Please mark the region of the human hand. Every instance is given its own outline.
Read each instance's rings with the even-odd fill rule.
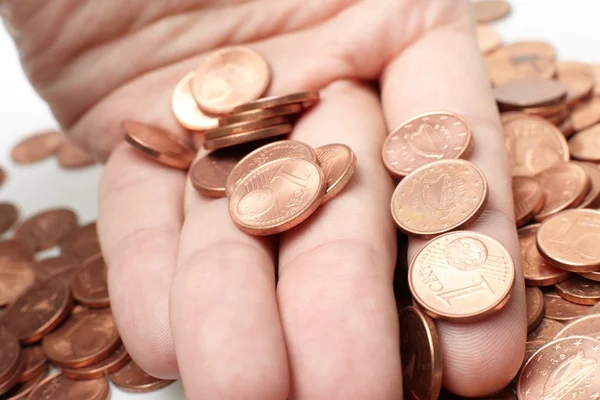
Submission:
[[[393,183],[381,161],[381,146],[387,132],[413,115],[433,110],[449,110],[465,116],[473,129],[474,149],[470,159],[485,172],[491,193],[485,213],[469,228],[491,235],[505,245],[513,256],[520,277],[520,256],[513,217],[510,174],[500,124],[474,34],[468,1],[436,0],[388,0],[304,1],[183,0],[175,2],[54,0],[40,7],[38,2],[7,0],[2,11],[18,45],[28,75],[73,140],[107,161],[101,188],[99,226],[102,247],[109,267],[109,285],[113,312],[123,340],[134,359],[149,373],[164,378],[182,378],[188,398],[300,399],[399,398],[402,391],[398,323],[392,283],[396,254],[395,228],[389,209]],[[156,125],[183,136],[187,135],[170,112],[170,96],[178,80],[197,66],[203,55],[220,46],[242,44],[258,50],[270,62],[273,73],[270,95],[320,89],[323,100],[297,124],[292,137],[315,146],[336,142],[347,143],[357,155],[358,167],[352,185],[304,224],[275,238],[254,238],[238,230],[229,219],[226,199],[208,199],[198,195],[181,171],[168,169],[141,157],[121,141],[120,122],[128,118]],[[519,277],[509,302],[501,311],[480,322],[464,324],[437,321],[443,353],[444,387],[463,396],[482,396],[506,387],[521,364],[526,331],[523,281]],[[424,241],[410,240],[409,257],[413,256]],[[369,86],[369,82],[380,83],[381,97]]]

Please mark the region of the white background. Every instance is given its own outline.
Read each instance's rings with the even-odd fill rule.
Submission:
[[[67,171],[59,169],[54,159],[26,167],[13,165],[9,156],[10,148],[21,138],[37,130],[57,126],[46,105],[35,93],[22,72],[14,46],[8,34],[0,27],[0,164],[9,174],[7,181],[0,189],[0,201],[11,201],[19,205],[23,215],[27,216],[41,209],[57,206],[67,206],[76,210],[83,223],[95,219],[97,206],[97,188],[102,168],[97,166],[77,171]],[[572,0],[568,2],[556,0],[512,0],[513,11],[510,17],[493,25],[506,43],[526,39],[542,39],[551,43],[557,48],[560,59],[600,63],[600,29],[598,23],[600,4],[597,0]],[[113,388],[113,400],[121,400],[140,398],[150,400],[183,399],[181,385],[175,384],[158,392],[142,395],[130,395]]]

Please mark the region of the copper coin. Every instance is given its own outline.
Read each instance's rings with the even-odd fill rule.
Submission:
[[[121,369],[109,375],[110,380],[121,389],[128,392],[139,393],[146,393],[155,391],[165,387],[171,384],[175,381],[156,378],[146,373],[132,360],[131,360]]]
[[[397,178],[401,178],[420,167],[437,160],[458,158],[467,156],[470,150],[472,137],[470,128],[463,118],[453,113],[447,112],[433,112],[416,116],[398,126],[386,139],[383,145],[382,152],[383,162],[390,173]]]
[[[583,200],[589,191],[591,186],[591,181],[585,170],[579,165],[572,163],[555,163],[551,167],[536,174],[535,178],[545,190],[546,198],[544,205],[534,218],[538,221],[542,221],[562,210],[569,208],[577,207]]]
[[[44,283],[34,285],[24,293],[13,303],[8,307],[2,316],[0,323],[4,324],[9,330],[15,334],[22,343],[26,344],[38,341],[45,335],[55,329],[70,313],[72,306],[72,301],[68,287],[65,282],[58,280],[51,280]]]
[[[536,77],[531,77],[510,81],[498,86],[494,90],[494,94],[497,102],[501,105],[511,107],[519,107],[517,108],[540,106],[550,103],[558,102],[566,98],[568,88],[560,82]]]
[[[301,92],[280,96],[265,97],[255,101],[239,105],[232,111],[235,113],[240,113],[242,112],[260,109],[268,109],[291,104],[302,104],[304,108],[308,108],[316,104],[320,100],[319,92],[313,91],[306,92]]]
[[[61,367],[72,368],[81,368],[93,364],[106,358],[116,350],[120,344],[120,338],[110,310],[103,309],[101,310],[86,310],[73,314],[60,328],[44,337],[42,343],[45,354],[53,363]]]
[[[204,131],[218,127],[218,118],[207,115],[199,108],[191,90],[191,82],[194,76],[193,72],[186,75],[176,86],[172,95],[171,102],[171,108],[174,115],[178,122],[184,127],[190,130],[197,131]]]
[[[557,69],[559,73],[564,71],[575,70],[583,73],[589,76],[593,77],[594,75],[593,67],[588,64],[575,61],[569,61],[561,60],[557,62]]]
[[[270,127],[289,123],[289,119],[285,117],[275,117],[266,119],[242,122],[237,123],[220,127],[207,131],[205,135],[206,140],[211,140],[224,137]]]
[[[327,187],[325,195],[323,199],[324,203],[336,196],[345,188],[352,178],[356,169],[356,157],[351,148],[343,144],[329,144],[314,149],[317,156],[318,163],[323,170]]]
[[[564,211],[548,219],[541,224],[537,234],[537,247],[544,258],[552,264],[562,269],[575,272],[591,272],[600,269],[600,249],[598,245],[600,238],[600,211],[585,209],[577,209]]]
[[[294,104],[285,105],[266,109],[257,109],[223,116],[219,118],[219,126],[226,126],[241,123],[269,119],[276,117],[289,116],[299,114],[305,109],[301,104],[296,103]]]
[[[33,379],[23,383],[19,383],[16,385],[6,393],[4,395],[3,400],[28,400],[30,394],[33,390],[35,388],[48,376],[44,369],[41,374]]]
[[[125,140],[133,146],[136,150],[162,164],[171,167],[181,169],[188,169],[192,162],[195,156],[195,152],[186,141],[157,127],[143,124],[139,122],[131,121],[123,121],[122,126],[125,131]]]
[[[553,164],[559,161],[569,161],[569,156],[568,145],[563,135],[554,125],[540,117],[532,116],[524,116],[512,119],[503,124],[503,129],[505,134],[505,138],[511,164],[513,176],[528,176],[542,171],[548,168]]]
[[[97,362],[86,367],[75,369],[65,368],[61,369],[65,376],[71,379],[82,380],[97,379],[119,370],[128,363],[130,357],[124,346],[122,344],[115,352],[105,359]]]
[[[600,282],[600,271],[594,271],[592,272],[583,272],[577,273],[581,276],[589,280]]]
[[[14,236],[28,241],[38,251],[44,250],[52,247],[58,244],[63,240],[77,228],[78,222],[77,216],[71,209],[63,208],[54,208],[38,213],[24,221],[17,229]]]
[[[194,75],[190,83],[193,96],[202,110],[215,114],[224,114],[232,112],[236,106],[258,99],[266,90],[269,85],[271,77],[271,71],[269,65],[263,56],[256,51],[246,47],[237,46],[224,48],[213,52],[204,58],[199,67],[195,70]]]
[[[475,221],[485,208],[488,198],[488,186],[483,172],[468,161],[460,160],[440,160],[421,167],[413,172],[399,183],[393,194],[391,202],[391,213],[400,230],[411,236],[427,238],[467,225]]]
[[[579,205],[578,208],[595,208],[600,206],[600,168],[596,164],[588,162],[581,162],[571,161],[574,163],[582,167],[590,178],[591,185],[590,189],[587,194]]]
[[[527,287],[526,290],[527,320],[528,333],[534,331],[540,323],[544,315],[544,300],[542,291],[536,287]]]
[[[537,224],[524,227],[518,230],[519,239],[522,257],[522,265],[525,281],[528,286],[550,286],[568,279],[572,273],[555,267],[548,263],[540,254],[537,248],[536,241],[537,231],[540,225]]]
[[[577,394],[571,398],[584,398],[589,399],[600,398],[600,379],[596,379],[600,373],[600,341],[591,338],[580,336],[574,336],[553,341],[540,348],[525,365],[519,377],[517,392],[520,399],[566,399],[569,394]]]
[[[14,162],[20,164],[27,164],[41,161],[55,154],[59,149],[65,140],[64,135],[58,131],[46,131],[28,137],[19,142],[11,151],[11,157]]]
[[[106,378],[82,381],[72,380],[59,373],[46,378],[32,391],[28,400],[110,400],[110,387]]]
[[[18,238],[11,238],[13,239],[0,240],[0,261],[5,261],[12,260],[16,261],[31,260],[33,259],[34,249],[33,245],[24,239]]]
[[[520,227],[529,222],[534,216],[540,212],[544,205],[546,194],[539,183],[534,179],[530,177],[520,176],[512,178],[513,199],[514,203],[516,226]]]
[[[550,340],[543,340],[529,341],[529,339],[526,343],[526,348],[522,366],[524,366],[529,360],[533,355],[535,353],[542,347],[552,339],[548,339]],[[517,379],[518,381],[518,376]]]
[[[589,314],[572,321],[557,333],[554,339],[558,339],[573,336],[586,336],[591,337],[597,340],[600,340],[600,314]]]
[[[189,176],[193,187],[200,193],[209,197],[225,197],[226,193],[225,189],[228,176],[237,164],[240,158],[238,155],[232,153],[216,152],[212,152],[197,160],[192,166],[189,172]]]
[[[233,146],[259,140],[279,136],[286,135],[292,132],[292,125],[288,124],[274,126],[255,130],[210,140],[206,140],[203,145],[206,150],[214,150]]]
[[[35,273],[37,280],[43,282],[52,279],[63,279],[66,283],[70,283],[75,274],[80,267],[80,262],[75,258],[67,256],[57,256],[34,261],[31,265]]]
[[[600,282],[589,280],[578,275],[575,275],[567,280],[555,285],[556,291],[557,294],[567,300],[577,304],[588,305],[593,305],[600,301]]]
[[[57,155],[58,162],[61,167],[67,169],[78,169],[86,167],[94,164],[97,162],[95,160],[89,153],[72,143],[67,141],[60,148]]]
[[[493,84],[497,86],[510,81],[524,78],[537,77],[547,79],[552,78],[556,72],[556,52],[553,46],[547,43],[539,41],[523,41],[506,45],[491,53],[484,57],[488,71]]]
[[[87,307],[94,308],[101,308],[110,306],[107,282],[107,271],[105,262],[101,255],[98,256],[90,260],[79,269],[76,272],[71,284],[71,289],[73,296],[78,302]]]
[[[573,120],[571,114],[566,120],[559,125],[558,124],[558,128],[563,134],[567,139],[569,137],[576,132],[573,126]]]
[[[234,222],[241,230],[254,235],[269,235],[283,232],[292,228],[305,220],[316,211],[322,201],[326,188],[324,174],[320,167],[312,161],[294,158],[273,161],[260,166],[246,176],[242,180],[236,187],[230,199],[229,206],[229,212]]]
[[[552,292],[544,293],[545,317],[558,321],[567,322],[578,318],[588,313],[591,307],[570,302],[564,299],[557,294]]]
[[[599,122],[600,122],[600,97],[593,97],[588,101],[582,102],[573,108],[571,112],[571,122],[574,131],[579,131],[587,128]]]
[[[510,255],[503,245],[491,237],[480,233],[468,231],[458,231],[439,236],[427,243],[414,258],[409,268],[408,275],[410,289],[414,299],[431,317],[462,322],[471,322],[488,316],[499,310],[507,303],[515,278],[514,264]]]
[[[570,119],[570,112],[568,109],[564,109],[559,112],[558,113],[547,116],[549,122],[550,122],[556,126],[559,127],[566,121]]]
[[[400,314],[400,334],[401,356],[405,398],[410,399],[437,399],[441,390],[442,380],[442,365],[440,343],[434,322],[414,306],[404,307]]]
[[[558,74],[558,81],[562,83],[568,90],[568,93],[565,102],[569,105],[573,105],[585,98],[590,96],[593,92],[595,82],[593,76],[583,71],[571,68],[561,68],[559,63]]]
[[[31,345],[22,347],[22,355],[25,360],[25,365],[24,369],[19,378],[20,382],[26,382],[35,379],[43,373],[47,366],[47,360],[45,355],[40,345]]]
[[[511,10],[511,6],[507,1],[503,0],[480,0],[473,2],[475,17],[476,21],[480,23],[492,22],[503,18],[509,14]]]
[[[313,162],[317,162],[317,157],[315,151],[309,146],[302,142],[290,140],[281,140],[263,146],[253,151],[243,158],[238,163],[231,172],[226,183],[226,194],[230,198],[235,188],[243,179],[257,168],[268,162],[282,159],[293,158],[305,159]]]
[[[600,162],[600,123],[579,132],[574,135],[569,139],[568,144],[570,153],[573,158],[586,161]]]
[[[12,382],[14,385],[18,380],[18,375],[15,380],[14,378],[15,371],[18,367],[21,355],[21,349],[17,338],[7,329],[0,324],[0,387],[4,387],[6,382]],[[7,388],[2,392],[6,392],[11,388]]]
[[[35,281],[35,274],[29,261],[0,260],[0,306],[4,306],[11,303],[30,287]]]
[[[10,229],[14,225],[18,219],[19,215],[19,210],[14,204],[6,202],[2,202],[0,205],[0,235],[4,233]]]
[[[499,48],[502,44],[502,40],[499,34],[487,25],[483,24],[478,24],[476,28],[477,41],[481,52],[484,53],[488,53],[493,51]]]
[[[92,222],[78,228],[66,237],[62,242],[60,246],[62,255],[74,257],[80,261],[83,262],[101,252],[97,231],[96,222]]]
[[[553,339],[556,335],[564,326],[563,324],[555,320],[544,317],[536,329],[528,334],[527,341],[542,341],[547,342]]]
[[[15,367],[9,371],[9,375],[6,376],[4,381],[0,381],[0,395],[8,392],[17,386],[22,372],[25,365],[25,361],[24,357],[20,356]]]
[[[542,106],[530,107],[525,107],[520,109],[521,112],[530,115],[540,116],[549,119],[553,124],[558,125],[555,121],[561,118],[566,118],[569,113],[569,109],[565,103],[561,102],[548,104]]]

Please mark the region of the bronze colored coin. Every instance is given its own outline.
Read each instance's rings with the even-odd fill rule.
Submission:
[[[45,250],[59,244],[78,227],[78,220],[77,216],[71,209],[63,208],[54,208],[38,213],[24,221],[17,229],[14,236],[25,240],[31,244],[37,251]]]
[[[426,244],[412,260],[408,273],[409,285],[414,301],[422,307],[424,312],[435,318],[451,320],[457,322],[472,322],[488,316],[501,309],[507,302],[515,280],[514,264],[510,255],[503,245],[491,237],[480,233],[468,231],[459,231],[445,234],[437,237]]]
[[[522,176],[516,176],[512,180],[513,197],[516,223],[517,227],[521,227],[530,221],[536,214],[540,212],[544,205],[546,194],[539,183],[534,178]]]
[[[581,162],[571,161],[574,163],[582,167],[590,178],[591,184],[590,189],[587,194],[577,208],[597,208],[600,204],[600,168],[596,164],[588,162]]]
[[[237,154],[220,152],[212,152],[197,160],[192,166],[189,172],[189,176],[193,187],[200,193],[209,197],[225,197],[226,193],[225,189],[228,176],[237,164],[240,158]]]
[[[230,198],[235,188],[243,179],[257,168],[268,162],[282,159],[293,158],[305,159],[317,163],[317,157],[315,151],[309,146],[302,142],[290,140],[281,140],[263,146],[253,151],[240,160],[231,172],[226,183],[226,195]]]
[[[313,91],[307,92],[300,92],[287,95],[266,97],[237,106],[233,111],[233,113],[240,113],[242,112],[260,109],[268,109],[291,104],[302,104],[305,109],[314,105],[320,100],[319,92]]]
[[[4,388],[4,391],[0,390],[3,393],[11,389],[5,387],[7,382],[11,382],[11,386],[18,381],[18,376],[14,379],[15,371],[18,368],[21,356],[21,349],[17,338],[6,328],[0,325],[0,388]]]
[[[28,137],[18,143],[11,151],[11,157],[14,162],[20,164],[28,164],[41,161],[55,154],[59,149],[65,140],[64,135],[58,131],[46,131]]]
[[[526,117],[527,117],[527,114],[522,111],[504,111],[506,112],[501,112],[500,115],[501,122],[503,126],[507,123],[515,119]]]
[[[536,245],[536,235],[540,224],[525,226],[518,230],[519,239],[522,257],[522,265],[525,281],[528,286],[550,286],[568,279],[573,273],[557,268],[546,262],[539,252]]]
[[[561,212],[544,221],[537,232],[537,247],[544,258],[552,264],[562,269],[575,272],[592,272],[600,269],[600,249],[598,245],[600,238],[600,211],[585,209],[576,209]]]
[[[477,39],[480,51],[483,53],[488,53],[493,51],[499,48],[502,44],[502,40],[499,34],[487,25],[483,24],[478,24],[476,28]]]
[[[494,93],[496,100],[501,106],[518,108],[542,106],[551,103],[559,102],[566,98],[568,88],[560,82],[536,77],[531,77],[510,81],[498,86],[494,89]]]
[[[323,199],[324,203],[336,196],[345,188],[352,178],[356,169],[356,157],[351,148],[343,144],[330,144],[316,148],[315,152],[317,156],[318,163],[323,171],[327,187],[325,195]]]
[[[441,390],[442,380],[442,367],[440,343],[434,322],[417,308],[413,306],[403,308],[400,314],[400,334],[401,358],[403,375],[405,398],[410,399],[437,399]]]
[[[258,99],[266,90],[269,85],[271,77],[271,71],[269,65],[263,56],[256,51],[246,47],[229,47],[214,51],[204,58],[200,65],[196,70],[190,83],[193,96],[202,110],[214,114],[224,114],[232,112],[236,106]]]
[[[19,381],[22,382],[26,382],[34,379],[40,376],[47,367],[47,360],[45,355],[40,345],[22,346],[22,357],[24,357],[25,362],[25,366],[20,376]]]
[[[19,383],[16,385],[6,393],[4,395],[3,400],[28,400],[29,396],[33,389],[37,387],[40,382],[47,377],[46,368],[42,373],[33,379],[23,383]]]
[[[86,167],[92,165],[96,163],[95,159],[87,152],[72,143],[67,141],[60,148],[57,155],[58,162],[61,167],[67,169],[78,169]]]
[[[581,272],[577,274],[589,280],[600,282],[600,271],[595,271],[591,272]]]
[[[547,343],[553,339],[548,339],[550,340],[545,340],[527,341],[526,344],[525,356],[524,357],[522,366],[524,366],[529,360],[535,352],[536,352]]]
[[[68,256],[58,256],[49,258],[41,259],[34,261],[31,265],[35,273],[37,280],[41,282],[47,281],[51,279],[61,279],[65,281],[65,283],[70,283],[75,274],[80,267],[80,262],[75,258]]]
[[[214,150],[233,146],[272,137],[286,135],[292,132],[292,125],[288,124],[274,126],[255,130],[210,140],[206,140],[203,145],[206,150]]]
[[[82,381],[68,379],[65,375],[59,373],[46,378],[32,391],[28,400],[110,400],[110,387],[106,378]]]
[[[122,344],[114,353],[107,358],[85,367],[76,369],[65,368],[61,369],[65,376],[70,379],[81,380],[97,379],[119,370],[130,360],[130,356]]]
[[[466,157],[470,151],[472,137],[470,128],[463,118],[453,113],[447,112],[433,112],[419,115],[410,119],[399,126],[386,138],[382,150],[382,159],[389,172],[394,176],[401,179],[416,169],[431,162],[443,159],[450,159]]]
[[[557,294],[567,300],[577,304],[588,305],[593,305],[600,301],[600,283],[586,279],[578,275],[575,275],[569,279],[555,285],[556,291]]]
[[[564,299],[557,294],[552,292],[544,293],[545,313],[545,317],[562,322],[567,322],[578,318],[588,313],[591,307],[570,302]]]
[[[507,16],[511,11],[511,6],[507,1],[503,0],[481,0],[473,2],[475,16],[476,22],[483,23],[492,22],[503,18]]]
[[[591,186],[591,181],[585,170],[579,165],[572,163],[565,163],[559,162],[549,168],[538,173],[534,177],[544,190],[546,197],[544,205],[540,211],[536,214],[535,219],[540,222],[557,213],[568,208],[577,207],[583,200],[589,191]]]
[[[503,124],[503,129],[505,134],[505,138],[511,164],[513,176],[529,176],[545,170],[558,161],[569,161],[569,156],[568,145],[563,135],[554,125],[542,118],[530,115],[514,118]]]
[[[34,285],[24,293],[7,308],[1,318],[0,323],[4,324],[10,331],[14,333],[23,344],[33,343],[38,341],[44,336],[56,328],[69,314],[72,308],[72,301],[68,287],[66,283],[60,280],[50,280],[50,281]]]
[[[4,260],[0,260],[0,306],[4,306],[11,303],[30,287],[32,286],[35,281],[35,274],[28,261]]]
[[[553,46],[547,43],[539,41],[523,41],[505,45],[494,52],[485,56],[485,61],[492,83],[497,86],[510,81],[524,78],[537,77],[545,79],[550,79],[556,74],[556,52]]]
[[[553,123],[556,125],[555,121],[561,118],[566,118],[569,113],[569,108],[563,103],[553,103],[545,105],[536,107],[529,107],[521,108],[520,111],[525,114],[538,116],[549,119]]]
[[[87,307],[94,308],[99,308],[108,307],[110,303],[109,298],[107,282],[107,271],[105,262],[100,254],[88,261],[82,268],[78,269],[71,283],[71,289],[73,296],[78,302]]]
[[[0,396],[8,392],[15,387],[18,383],[22,372],[25,365],[25,361],[24,357],[20,356],[15,367],[11,370],[10,370],[8,375],[6,376],[4,381],[0,381]]]
[[[19,210],[14,204],[6,202],[2,202],[0,205],[0,235],[4,233],[10,229],[14,225],[18,219],[19,215]]]
[[[195,152],[186,141],[157,127],[133,121],[123,121],[122,126],[125,132],[125,139],[132,147],[161,164],[171,167],[181,169],[188,169],[192,162],[195,156]]]
[[[600,124],[595,125],[577,133],[570,138],[568,142],[569,149],[571,156],[575,159],[587,161],[600,162]]]
[[[540,341],[547,342],[553,339],[556,335],[564,326],[563,324],[555,320],[544,317],[538,326],[535,330],[528,334],[527,341],[532,342]]]
[[[600,122],[600,97],[593,97],[588,101],[582,102],[574,107],[571,112],[571,120],[573,131],[579,131],[585,129],[599,122]]]
[[[580,336],[574,336],[553,341],[540,348],[529,360],[525,365],[519,377],[517,389],[519,399],[566,399],[569,394],[577,394],[571,398],[593,399],[600,396],[600,379],[595,379],[600,373],[600,341],[591,338]]]
[[[594,86],[595,84],[594,77],[590,69],[586,65],[565,61],[557,63],[557,79],[565,85],[568,89],[568,95],[566,99],[566,104],[571,106],[585,98],[589,97],[593,92]]]
[[[62,255],[73,257],[82,262],[102,252],[101,251],[97,231],[96,222],[92,222],[78,228],[65,238],[60,245]]]
[[[326,188],[324,174],[320,167],[312,161],[294,158],[273,161],[260,166],[243,178],[234,190],[229,203],[229,212],[236,226],[247,233],[255,235],[269,235],[283,232],[292,228],[305,220],[314,213],[322,202]]]
[[[204,131],[218,127],[218,119],[214,117],[205,114],[199,107],[192,93],[191,86],[191,82],[194,76],[193,72],[187,74],[184,78],[179,81],[174,90],[171,100],[171,108],[175,117],[182,126],[193,131]]]
[[[44,337],[42,343],[45,354],[56,365],[67,368],[80,368],[88,366],[106,358],[120,346],[120,338],[110,310],[105,308],[100,310],[85,310],[73,314],[60,328]]]
[[[587,336],[600,341],[600,314],[589,314],[572,321],[557,333],[554,339],[558,339],[573,336]]]
[[[558,124],[558,128],[563,134],[567,139],[569,137],[576,132],[573,126],[573,120],[571,115],[569,115],[569,117],[559,125]]]
[[[146,393],[155,391],[165,387],[176,381],[170,380],[165,380],[153,377],[145,372],[132,360],[131,360],[121,369],[109,375],[110,380],[121,389],[128,392],[139,393]]]
[[[230,125],[223,126],[207,131],[205,135],[206,140],[211,140],[242,133],[289,123],[289,119],[285,117],[276,117],[267,119],[241,122]]]
[[[296,103],[294,104],[290,104],[267,109],[258,109],[232,114],[223,116],[219,118],[219,126],[223,127],[225,126],[247,122],[256,121],[278,117],[289,116],[300,114],[304,109],[303,105]]]
[[[544,315],[544,300],[542,291],[536,287],[527,287],[526,290],[527,320],[528,333],[534,331],[540,323]]]
[[[485,208],[488,198],[488,186],[483,172],[468,161],[460,160],[440,160],[421,167],[400,181],[392,196],[391,205],[392,215],[400,230],[411,236],[427,238],[467,225],[475,221]]]
[[[33,246],[29,242],[24,239],[18,238],[11,238],[13,239],[0,240],[0,262],[5,261],[13,260],[14,261],[24,261],[33,259],[34,250]]]

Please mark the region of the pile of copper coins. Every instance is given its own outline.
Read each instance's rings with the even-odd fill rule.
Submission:
[[[526,284],[528,338],[521,370],[506,389],[490,398],[497,399],[600,399],[600,195],[600,67],[572,61],[558,61],[552,44],[536,41],[503,44],[499,34],[486,24],[509,14],[511,7],[505,0],[485,0],[474,3],[478,25],[477,33],[501,116],[512,171],[515,218],[522,254],[523,271]],[[480,170],[467,161],[471,147],[471,130],[459,115],[447,112],[430,112],[405,122],[391,133],[384,144],[382,155],[384,163],[391,174],[400,180],[391,202],[392,215],[401,231],[412,237],[430,239],[409,264],[407,282],[414,305],[403,306],[400,313],[402,362],[404,371],[411,370],[420,372],[403,374],[406,398],[431,399],[455,399],[460,398],[442,390],[442,357],[434,319],[444,319],[459,322],[472,322],[496,312],[506,303],[515,280],[514,264],[506,249],[490,237],[464,229],[477,219],[485,206],[488,196],[486,179]],[[419,359],[422,365],[410,365]]]
[[[319,92],[303,92],[286,95],[260,98],[268,88],[271,75],[268,62],[256,51],[243,47],[230,47],[215,51],[206,57],[196,71],[185,76],[177,85],[172,96],[172,111],[181,126],[190,130],[196,148],[212,151],[195,160],[196,152],[191,144],[161,128],[134,121],[123,121],[126,141],[142,153],[167,166],[187,170],[192,184],[202,195],[210,197],[228,197],[230,217],[238,228],[251,235],[272,235],[288,230],[304,221],[322,205],[338,194],[350,181],[356,168],[356,158],[352,150],[345,144],[330,144],[315,149],[302,142],[290,140],[269,141],[292,133],[294,122],[308,109],[319,102]]]
[[[0,398],[16,400],[68,399],[110,399],[109,379],[119,388],[132,392],[150,392],[166,386],[173,382],[155,378],[142,371],[131,359],[121,341],[111,313],[107,287],[106,267],[99,246],[95,223],[80,225],[76,214],[66,207],[45,210],[20,222],[18,208],[10,203],[0,203],[0,232],[5,238],[0,241]],[[54,248],[60,249],[60,256],[44,257],[37,253]],[[0,185],[7,174],[1,170]],[[39,153],[46,147],[41,143]],[[7,232],[15,232],[7,237]]]

